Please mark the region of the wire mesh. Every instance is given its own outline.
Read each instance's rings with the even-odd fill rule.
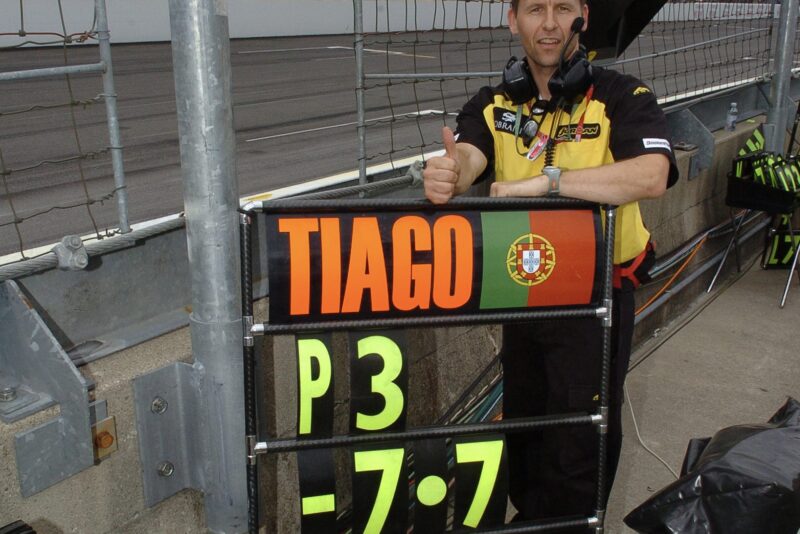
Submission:
[[[611,67],[635,76],[650,84],[663,101],[680,100],[747,83],[769,74],[773,31],[778,8],[773,0],[754,0],[734,2],[668,2]]]
[[[106,99],[100,77],[72,76],[68,74],[52,78],[2,81],[3,97],[0,103],[0,256],[12,253],[20,261],[40,255],[26,251],[41,244],[56,241],[66,233],[86,233],[87,227],[96,239],[115,234],[98,221],[115,221],[115,198],[121,188],[105,179],[112,174],[105,110],[99,104]],[[31,24],[26,20],[30,7],[20,0],[18,4],[18,17],[0,21],[0,72],[17,73],[38,69],[99,62],[97,48],[77,45],[97,39],[96,14],[87,18],[78,32],[69,30],[65,15],[71,6],[59,0],[53,3],[53,12],[46,17],[38,12],[37,23]],[[81,211],[76,225],[64,227],[64,211]],[[39,27],[43,18],[51,21],[49,27]]]
[[[419,0],[355,0],[362,2],[364,16],[364,87],[366,144],[365,157],[369,163],[384,162],[426,153],[441,148],[441,125],[452,125],[461,106],[482,86],[501,83],[499,74],[511,54],[521,56],[522,50],[510,33],[507,22],[508,0],[436,0],[430,3]],[[773,29],[780,6],[773,0],[749,0],[730,2],[679,1],[669,1],[618,58],[603,62],[609,67],[637,77],[649,84],[664,103],[698,96],[734,86],[748,84],[770,74],[770,59],[774,52]],[[452,77],[441,77],[442,73],[457,73]],[[590,2],[589,25],[593,21]]]
[[[366,117],[367,161],[388,161],[418,155],[441,145],[441,125],[451,124],[461,105],[483,85],[500,81],[498,76],[488,77],[484,74],[501,70],[512,51],[512,39],[507,27],[506,13],[511,2],[487,0],[422,2],[418,1],[392,2],[385,0],[364,0],[364,65],[366,80],[364,85]],[[410,74],[415,76],[392,79],[383,75]],[[441,77],[442,73],[454,74]]]

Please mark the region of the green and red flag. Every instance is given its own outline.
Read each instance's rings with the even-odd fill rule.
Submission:
[[[491,309],[583,305],[593,301],[593,291],[596,285],[600,221],[596,211],[548,210],[524,212],[481,212],[483,247],[482,284],[480,309]]]

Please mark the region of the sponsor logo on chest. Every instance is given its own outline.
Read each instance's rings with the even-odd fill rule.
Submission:
[[[494,108],[494,126],[496,131],[514,134],[514,128],[516,121],[516,114],[514,112],[500,108]],[[524,119],[520,122],[524,123],[528,119]]]
[[[596,123],[591,123],[587,124],[577,124],[561,125],[557,128],[555,140],[558,141],[566,141],[577,140],[576,138],[580,137],[582,139],[595,139],[599,137],[601,132],[600,124]]]

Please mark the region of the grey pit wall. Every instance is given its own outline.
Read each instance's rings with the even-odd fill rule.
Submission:
[[[139,241],[133,246],[105,254],[91,257],[87,269],[82,271],[69,271],[51,270],[18,279],[18,283],[30,297],[30,302],[47,323],[61,346],[66,350],[77,364],[86,363],[188,324],[189,293],[188,263],[185,232],[177,229],[146,240]]]

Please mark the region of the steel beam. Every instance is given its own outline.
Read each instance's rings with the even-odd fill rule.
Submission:
[[[195,367],[203,372],[203,380],[198,382],[200,397],[196,431],[202,449],[194,461],[201,464],[207,528],[213,532],[244,532],[247,528],[247,510],[246,461],[242,351],[242,319],[240,274],[238,196],[236,176],[227,0],[170,0],[169,4],[182,172],[191,281],[192,307],[190,326]]]
[[[777,45],[774,50],[775,54],[773,58],[774,76],[771,89],[770,108],[764,128],[766,149],[768,151],[779,153],[783,153],[786,136],[785,130],[789,120],[795,116],[790,108],[789,94],[791,73],[794,63],[795,38],[798,13],[798,0],[783,0],[780,7],[779,26]]]

